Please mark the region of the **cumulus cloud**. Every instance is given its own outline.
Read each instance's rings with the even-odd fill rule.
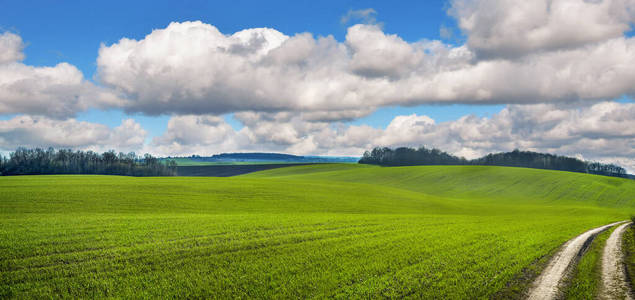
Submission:
[[[91,107],[106,107],[118,105],[119,98],[112,93],[85,80],[82,73],[74,66],[66,63],[61,63],[53,67],[35,67],[16,62],[0,65],[0,114],[13,114],[26,113],[34,115],[39,115],[62,119],[74,116],[79,112],[84,111]]]
[[[275,113],[244,112],[235,114],[235,118],[245,126],[239,130],[234,130],[224,119],[214,116],[188,115],[171,117],[166,132],[161,136],[155,137],[149,147],[163,155],[189,155],[195,153],[204,155],[230,151],[262,151],[285,152],[308,154],[317,150],[311,142],[315,133],[330,126],[330,122],[318,121],[308,121],[300,115],[287,112]]]
[[[252,28],[229,34],[222,33],[214,26],[199,21],[168,24],[166,28],[154,30],[141,40],[124,38],[111,45],[102,45],[98,52],[96,77],[104,87],[99,87],[84,79],[82,72],[65,62],[52,67],[34,67],[21,63],[23,44],[19,36],[5,32],[0,39],[0,114],[34,114],[65,119],[89,108],[115,108],[152,115],[217,115],[233,112],[293,112],[313,115],[313,121],[335,121],[359,118],[383,106],[435,103],[526,103],[559,103],[580,100],[599,101],[635,94],[635,38],[623,36],[634,19],[634,0],[606,0],[602,1],[562,0],[513,1],[509,0],[454,0],[449,10],[467,36],[467,44],[455,46],[432,40],[406,41],[397,35],[385,33],[377,24],[359,24],[349,27],[344,41],[337,41],[332,36],[318,37],[305,33],[288,36],[272,28]],[[374,16],[374,10],[350,11],[350,16]]]
[[[116,95],[85,80],[82,73],[74,66],[67,63],[60,63],[52,67],[38,67],[26,65],[20,61],[24,58],[22,39],[13,33],[2,33],[0,37],[0,114],[18,114],[23,113],[46,116],[57,118],[68,118],[91,107],[104,107],[117,106],[120,100]]]
[[[631,0],[538,0],[526,1],[504,0],[453,0],[449,13],[457,19],[459,26],[467,36],[467,44],[482,58],[512,58],[537,52],[573,48],[620,37],[631,28],[631,24],[635,19],[635,1]]]
[[[198,22],[172,23],[165,28],[154,31],[141,40],[123,39],[112,45],[101,45],[98,60],[98,76],[101,82],[127,95],[121,106],[128,111],[150,114],[217,114],[246,111],[315,113],[329,120],[356,118],[383,106],[434,103],[557,103],[582,99],[595,101],[635,94],[635,70],[630,66],[635,65],[635,39],[622,36],[623,28],[613,35],[603,35],[603,40],[592,43],[581,43],[553,51],[544,51],[512,60],[479,60],[477,55],[482,49],[468,41],[467,45],[452,46],[439,41],[423,40],[409,43],[396,35],[384,33],[378,26],[360,24],[349,27],[345,41],[339,42],[332,37],[314,37],[308,33],[287,36],[273,29],[265,28],[250,29],[229,35],[219,32],[214,26]],[[581,4],[588,10],[598,10],[596,20],[603,20],[600,15],[609,18],[616,7],[627,8],[629,2],[609,2]],[[553,49],[546,46],[537,46],[526,51]],[[559,2],[555,0],[551,10],[561,10]],[[503,52],[506,46],[501,44],[496,47]],[[628,13],[616,19],[630,18]]]
[[[452,121],[438,123],[428,116],[417,114],[397,116],[383,129],[362,125],[349,126],[341,123],[306,121],[301,115],[289,113],[242,113],[235,116],[245,126],[236,132],[224,121],[215,117],[209,123],[204,116],[176,116],[164,135],[154,139],[153,146],[166,155],[173,154],[188,155],[193,153],[210,154],[226,151],[277,151],[302,154],[343,155],[360,156],[364,151],[376,146],[417,146],[436,147],[467,158],[474,158],[491,152],[510,151],[516,148],[520,149],[576,156],[591,160],[618,163],[628,168],[631,172],[635,171],[635,103],[600,102],[592,105],[561,105],[547,104],[525,105],[511,105],[489,118],[468,115]],[[201,136],[185,139],[186,132],[201,132]]]
[[[310,33],[304,33],[289,37],[273,29],[263,28],[245,30],[231,35],[223,35],[214,26],[198,22],[171,23],[167,28],[156,30],[141,40],[122,39],[118,43],[100,48],[98,60],[98,77],[101,82],[129,96],[122,108],[129,111],[150,114],[220,114],[229,112],[250,111],[276,112],[281,111],[334,112],[345,117],[358,115],[359,108],[368,113],[379,106],[402,102],[404,97],[411,99],[417,95],[406,95],[409,91],[395,92],[405,86],[407,82],[394,83],[392,79],[406,77],[428,67],[451,70],[471,57],[464,48],[450,49],[436,41],[410,45],[395,35],[386,35],[375,25],[356,25],[349,28],[346,43],[337,42],[332,36],[314,38]]]
[[[15,34],[8,32],[4,32],[6,33],[0,34],[0,64],[24,60],[24,55],[22,51],[23,47],[23,43],[21,37]]]
[[[411,45],[396,35],[386,35],[376,26],[355,25],[349,28],[346,41],[351,50],[350,67],[353,73],[366,77],[382,77],[387,76],[392,77],[405,76],[416,70],[421,64],[425,57],[424,48],[420,44]]]
[[[45,117],[38,117],[21,115],[8,120],[0,121],[0,149],[11,151],[19,147],[33,148],[37,147],[44,148],[50,147],[79,149],[99,151],[106,151],[112,149],[119,151],[137,151],[143,147],[147,132],[136,122],[132,119],[123,120],[120,126],[113,128],[100,124],[80,121],[74,119],[58,120]]]
[[[216,116],[200,116],[187,115],[183,116],[174,116],[169,120],[166,132],[161,136],[154,138],[148,150],[154,153],[159,153],[163,155],[188,155],[196,153],[217,153],[231,150],[235,150],[239,147],[236,143],[236,133],[230,125],[221,118]]]
[[[630,167],[633,167],[635,152],[635,104],[629,103],[603,102],[581,108],[571,107],[561,107],[551,104],[527,105],[515,105],[509,106],[490,118],[481,118],[474,116],[465,116],[455,121],[433,124],[424,116],[411,115],[396,117],[376,141],[380,145],[394,146],[399,145],[427,145],[436,146],[454,153],[472,153],[469,158],[485,154],[489,152],[510,151],[516,148],[528,150],[574,155],[579,154],[588,159],[601,159],[609,157],[631,158]]]

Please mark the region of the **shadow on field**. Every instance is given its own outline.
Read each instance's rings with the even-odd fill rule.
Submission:
[[[307,163],[308,164],[256,164],[234,165],[215,165],[193,166],[177,166],[177,176],[190,176],[213,177],[227,177],[250,173],[264,170],[287,167],[306,165],[311,165]]]

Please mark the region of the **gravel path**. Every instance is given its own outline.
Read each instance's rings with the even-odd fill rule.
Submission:
[[[560,284],[570,265],[575,262],[575,259],[582,249],[586,242],[591,240],[597,234],[615,225],[624,221],[606,225],[587,231],[568,241],[562,246],[561,250],[552,257],[547,266],[540,276],[535,280],[529,292],[528,299],[555,299],[558,294]]]
[[[607,240],[604,249],[602,259],[602,280],[601,299],[633,299],[626,278],[623,262],[623,257],[621,244],[621,240],[624,232],[631,223],[630,222],[621,225],[613,231]]]

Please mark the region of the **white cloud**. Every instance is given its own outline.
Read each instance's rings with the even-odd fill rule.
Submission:
[[[26,65],[20,62],[24,57],[22,52],[23,46],[21,38],[13,33],[0,34],[0,114],[18,114],[22,113],[60,118],[72,117],[77,113],[92,107],[102,107],[117,106],[121,100],[112,93],[85,80],[82,73],[74,66],[67,63],[60,63],[52,67],[38,67]]]
[[[352,21],[360,21],[366,24],[373,24],[377,23],[376,19],[377,13],[373,8],[362,9],[354,10],[350,9],[344,16],[342,16],[340,20],[341,24],[346,24]]]
[[[102,46],[99,51],[98,64],[98,75],[101,82],[114,87],[126,93],[131,97],[125,107],[132,111],[141,111],[149,114],[178,113],[184,114],[204,112],[209,113],[220,113],[248,108],[264,110],[277,108],[276,100],[270,98],[273,93],[283,94],[281,85],[276,85],[276,80],[280,80],[280,74],[276,74],[266,68],[255,69],[252,62],[261,60],[263,56],[288,38],[275,30],[262,28],[242,31],[230,36],[225,36],[214,27],[200,22],[186,22],[182,23],[172,23],[165,29],[154,31],[141,41],[123,39],[110,47]]]
[[[122,39],[116,44],[101,47],[98,60],[98,72],[100,81],[128,95],[122,107],[129,111],[150,114],[217,114],[246,111],[275,112],[289,111],[312,113],[323,120],[354,119],[383,106],[434,103],[555,103],[583,99],[597,101],[635,94],[635,68],[635,39],[620,36],[555,51],[541,52],[513,60],[476,60],[471,45],[453,47],[438,41],[406,42],[398,36],[385,34],[375,25],[355,25],[349,28],[345,41],[341,43],[330,37],[313,38],[308,32],[289,37],[275,30],[264,28],[246,30],[230,35],[223,35],[213,26],[199,22],[172,23],[165,29],[156,30],[141,40]]]
[[[151,152],[166,153],[169,155],[184,154],[213,154],[236,148],[235,142],[236,134],[231,126],[220,117],[212,116],[175,116],[169,120],[166,132],[161,136],[153,138],[152,147],[147,149]]]
[[[382,77],[386,76],[391,77],[407,76],[417,68],[422,62],[425,56],[423,47],[420,45],[412,45],[406,42],[396,35],[386,35],[377,26],[360,25],[356,25],[349,28],[346,38],[346,43],[351,49],[352,55],[350,59],[350,69],[354,73],[364,77]]]
[[[21,63],[10,63],[0,65],[0,114],[14,114],[25,113],[60,118],[66,118],[74,116],[79,112],[84,111],[91,107],[106,107],[116,105],[121,100],[112,93],[96,86],[84,79],[82,73],[75,67],[66,63],[61,63],[53,67],[36,67],[25,65]]]
[[[542,104],[532,105],[511,105],[489,118],[484,118],[468,115],[453,121],[437,123],[428,116],[414,114],[395,117],[385,129],[377,129],[365,125],[357,126],[306,121],[301,115],[290,113],[243,113],[235,115],[246,127],[234,132],[224,121],[215,118],[213,122],[202,122],[207,117],[199,116],[174,117],[180,122],[171,122],[167,132],[153,141],[153,147],[161,150],[163,155],[211,154],[226,151],[277,151],[297,154],[346,155],[359,156],[366,150],[376,146],[387,146],[391,147],[408,146],[415,147],[422,146],[435,147],[468,158],[474,158],[488,153],[520,149],[582,157],[586,159],[618,163],[628,168],[631,172],[635,171],[635,103],[603,102],[587,106]],[[178,132],[196,132],[201,134],[190,139],[180,138]]]
[[[15,34],[8,32],[4,32],[6,33],[0,34],[0,64],[20,61],[24,59],[24,55],[22,51],[23,45],[21,37]]]
[[[374,139],[376,146],[417,146],[424,145],[437,147],[455,154],[473,158],[492,152],[509,151],[517,148],[528,150],[574,156],[579,155],[586,159],[618,163],[628,168],[631,172],[635,171],[635,104],[630,103],[622,104],[614,102],[603,102],[592,105],[579,107],[558,106],[551,104],[525,105],[511,105],[489,118],[481,118],[473,116],[465,116],[455,121],[434,124],[425,116],[399,116],[394,119],[378,138]]]
[[[495,58],[500,57],[511,58],[538,52],[573,48],[620,37],[631,28],[631,24],[635,19],[635,0],[533,0],[529,1],[503,0],[453,0],[449,11],[457,20],[459,26],[467,36],[467,45],[483,58]]]
[[[558,103],[581,99],[599,101],[635,94],[635,39],[623,36],[633,20],[634,0],[613,0],[595,1],[573,0],[534,1],[488,0],[479,1],[455,0],[450,10],[468,36],[467,45],[453,46],[437,41],[407,42],[397,35],[384,33],[378,25],[354,25],[349,28],[344,42],[338,42],[332,36],[315,38],[309,32],[290,36],[269,28],[251,28],[227,36],[213,26],[199,21],[168,24],[167,28],[154,30],[141,40],[123,39],[113,45],[101,45],[97,61],[97,79],[107,87],[98,87],[86,80],[77,68],[64,62],[51,67],[28,66],[21,62],[23,44],[19,36],[9,33],[0,34],[0,114],[26,114],[65,118],[90,108],[116,108],[153,115],[221,114],[231,112],[295,112],[313,116],[313,121],[333,121],[359,118],[382,106],[411,105],[430,103]],[[478,60],[485,54],[491,58],[503,57],[508,59]],[[372,9],[350,14],[373,15]]]
[[[112,149],[119,151],[137,151],[143,147],[147,132],[137,123],[132,119],[123,120],[120,126],[110,128],[101,124],[79,121],[71,119],[61,121],[44,117],[38,117],[22,115],[8,120],[0,121],[0,149],[11,151],[19,147],[33,148],[37,147],[44,148],[50,147],[79,149],[99,151],[106,151]]]

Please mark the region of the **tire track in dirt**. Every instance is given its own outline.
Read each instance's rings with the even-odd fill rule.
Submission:
[[[575,263],[576,258],[585,245],[593,239],[596,235],[613,226],[625,222],[621,221],[599,227],[589,230],[566,242],[556,254],[551,259],[545,269],[532,285],[528,294],[528,299],[555,299],[558,295],[560,286],[570,266]]]
[[[622,237],[625,231],[632,223],[629,222],[621,225],[613,231],[607,240],[603,251],[602,260],[602,287],[600,290],[601,295],[600,296],[601,299],[633,299],[629,285],[626,280],[625,271],[623,263],[622,241]]]

